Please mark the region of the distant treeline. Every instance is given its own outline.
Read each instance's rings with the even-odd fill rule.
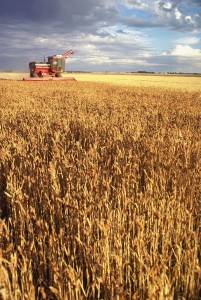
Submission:
[[[160,72],[146,71],[137,71],[135,72],[127,72],[130,73],[141,73],[145,74],[143,73],[148,74],[174,74],[172,75],[176,74],[181,75],[181,74],[186,75],[201,75],[201,73],[190,73],[176,72]]]

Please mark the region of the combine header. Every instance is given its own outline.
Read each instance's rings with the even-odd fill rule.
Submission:
[[[73,77],[63,77],[61,76],[65,73],[65,69],[66,59],[69,55],[74,53],[74,51],[72,50],[68,50],[68,51],[61,55],[57,55],[49,56],[47,62],[45,60],[45,56],[44,58],[44,62],[30,62],[29,65],[30,73],[30,77],[24,78],[22,79],[25,81],[41,81],[58,80],[62,81],[67,80],[73,81],[77,80]]]

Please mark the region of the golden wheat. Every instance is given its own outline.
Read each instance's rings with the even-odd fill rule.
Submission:
[[[201,242],[200,225],[201,210],[200,205],[200,115],[201,109],[199,92],[185,92],[159,88],[121,87],[98,83],[69,82],[30,82],[0,81],[0,205],[1,213],[0,234],[0,275],[0,298],[5,299],[147,299],[198,299],[200,295],[200,246]]]

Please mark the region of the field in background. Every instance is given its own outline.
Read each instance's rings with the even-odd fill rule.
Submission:
[[[72,300],[91,299],[118,300],[151,299],[199,299],[200,295],[201,221],[200,188],[201,147],[200,143],[201,129],[200,125],[201,113],[200,92],[186,91],[156,87],[122,86],[92,82],[27,82],[7,80],[0,80],[0,209],[1,213],[0,226],[0,299],[17,299],[25,300],[46,299]]]
[[[194,91],[201,91],[201,76],[190,76],[168,75],[158,75],[148,74],[145,75],[137,74],[94,74],[88,73],[90,74],[74,74],[76,79],[78,80],[98,82],[102,82],[114,84],[131,86],[152,87],[161,87],[175,89],[180,89]]]
[[[144,75],[140,74],[128,74],[96,73],[69,73],[62,76],[67,77],[75,77],[79,81],[103,82],[106,83],[131,86],[160,87],[175,89],[180,89],[192,91],[201,91],[201,76],[179,75],[162,75],[148,74]],[[29,73],[6,73],[0,72],[0,78],[20,80],[24,77],[29,77]]]

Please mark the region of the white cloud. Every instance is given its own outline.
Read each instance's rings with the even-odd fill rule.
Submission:
[[[185,38],[180,38],[176,40],[176,43],[179,44],[183,44],[187,45],[198,44],[201,40],[201,38],[195,37],[183,37]]]
[[[186,16],[185,19],[186,22],[190,24],[190,23],[194,24],[195,22],[192,18],[191,16]]]
[[[168,2],[166,3],[164,3],[164,8],[167,9],[171,9],[172,8],[172,4]]]
[[[122,1],[126,3],[124,3],[127,7],[128,8],[133,9],[131,8],[146,9],[149,7],[149,0],[148,1],[146,0],[124,0],[126,1]]]
[[[40,35],[37,39],[36,37],[36,41],[43,44],[46,43],[50,42],[49,41],[48,38],[40,37]]]
[[[201,57],[201,49],[197,49],[190,47],[192,46],[186,45],[176,45],[176,46],[172,51],[168,53],[169,52],[163,52],[163,56],[164,55],[168,54],[167,55],[183,57],[192,58],[196,58]]]
[[[163,56],[167,56],[170,55],[170,52],[166,51],[163,51],[161,55]]]
[[[179,8],[176,8],[174,14],[175,12],[175,16],[177,20],[181,19],[182,15],[182,13],[177,9]]]

